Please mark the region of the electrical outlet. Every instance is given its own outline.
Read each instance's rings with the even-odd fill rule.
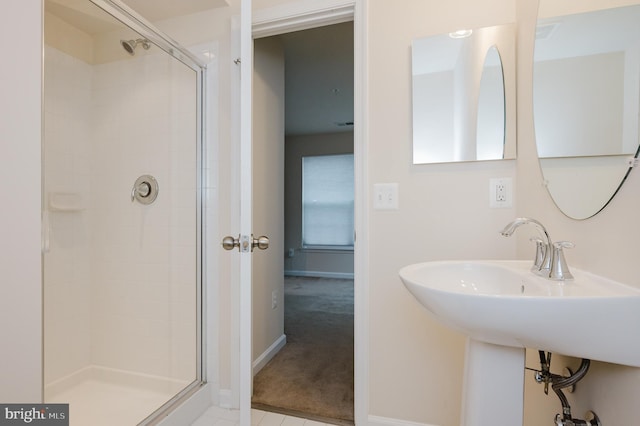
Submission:
[[[272,301],[271,308],[275,310],[278,306],[278,292],[279,291],[276,290],[272,291]]]
[[[512,178],[491,178],[489,187],[490,207],[492,208],[512,208]]]
[[[506,189],[505,184],[501,181],[500,180],[496,186],[496,201],[499,202],[504,202],[507,200]]]

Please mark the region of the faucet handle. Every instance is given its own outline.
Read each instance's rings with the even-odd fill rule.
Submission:
[[[533,267],[531,268],[533,272],[538,272],[542,267],[546,252],[548,249],[546,245],[542,239],[538,237],[531,237],[530,240],[536,244],[536,250]]]
[[[559,241],[553,243],[553,247],[562,249],[563,248],[574,248],[575,246],[575,244],[571,242],[567,241]]]
[[[552,244],[553,245],[551,263],[549,278],[553,280],[561,281],[573,279],[573,275],[570,272],[564,256],[563,248],[573,248],[574,244],[567,241],[559,241]]]

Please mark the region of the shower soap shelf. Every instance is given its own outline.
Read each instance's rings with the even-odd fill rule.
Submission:
[[[84,200],[81,194],[74,193],[49,193],[49,211],[70,212],[75,212],[85,210]]]

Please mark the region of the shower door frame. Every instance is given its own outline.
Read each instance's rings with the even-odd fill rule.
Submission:
[[[207,387],[206,354],[205,348],[206,322],[204,275],[203,255],[205,248],[204,233],[205,225],[203,189],[205,185],[203,172],[206,135],[205,123],[206,111],[206,102],[204,94],[206,93],[207,69],[206,64],[168,36],[160,31],[144,18],[119,0],[88,0],[126,26],[140,34],[173,58],[176,59],[195,72],[196,78],[196,215],[196,286],[196,374],[193,381],[164,404],[160,406],[141,422],[138,426],[158,424],[173,424],[171,415],[179,405],[191,400],[185,404],[195,408],[192,404],[202,405],[197,402],[203,398],[190,398],[197,393]],[[189,416],[176,414],[176,421]],[[205,395],[204,399],[209,399],[209,395]],[[42,45],[44,50],[44,41]]]

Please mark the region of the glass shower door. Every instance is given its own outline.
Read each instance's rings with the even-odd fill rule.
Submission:
[[[154,35],[138,33],[89,2],[85,2],[45,1],[45,59],[43,152],[45,248],[44,258],[45,402],[69,403],[71,425],[136,425],[178,395],[198,386],[202,381],[201,356],[200,174],[201,72],[162,50]]]

